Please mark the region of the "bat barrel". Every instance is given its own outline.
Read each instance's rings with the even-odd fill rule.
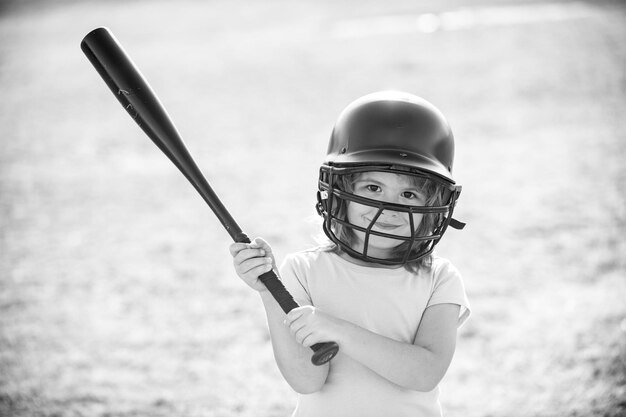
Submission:
[[[94,30],[85,36],[81,43],[81,48],[121,105],[148,136],[175,165],[194,187],[213,211],[234,241],[244,242],[247,238],[210,186],[191,156],[165,108],[121,45],[107,28],[102,27]]]

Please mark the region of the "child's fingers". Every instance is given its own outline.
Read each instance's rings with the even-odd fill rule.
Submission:
[[[244,243],[236,242],[229,245],[229,251],[233,259],[234,268],[238,276],[247,284],[252,288],[258,291],[264,291],[268,289],[265,286],[259,279],[260,276],[270,271],[275,267],[275,262],[271,253],[270,247],[261,239],[256,239],[250,243]]]
[[[272,259],[267,257],[253,257],[246,260],[240,263],[237,267],[238,272],[242,274],[248,274],[251,272],[258,272],[258,271],[252,271],[260,267],[259,271],[262,271],[257,276],[263,273],[268,271],[272,266]]]
[[[309,313],[308,305],[303,307],[299,307],[292,310],[288,313],[285,320],[291,334],[295,337],[300,343],[310,331],[308,327],[308,322],[306,319]]]
[[[291,310],[287,315],[287,320],[291,323],[312,313],[314,309],[314,307],[309,305],[303,305],[301,306]]]
[[[249,247],[249,244],[243,243],[232,243],[229,247],[229,251],[232,256],[236,256],[239,252]]]
[[[286,320],[289,325],[293,324],[296,321],[301,317],[303,313],[296,308],[297,309],[292,309],[287,315]]]
[[[233,257],[235,256],[242,251],[248,249],[256,249],[263,250],[267,251],[267,250],[263,245],[255,244],[254,242],[250,243],[242,243],[234,242],[236,243],[232,243],[229,247],[229,251],[230,253]],[[269,248],[269,246],[266,247]]]
[[[290,328],[290,332],[293,336],[297,342],[305,346],[309,346],[305,343],[313,334],[313,330],[307,326],[303,323],[295,322]]]
[[[308,331],[299,331],[295,336],[296,341],[306,347],[309,346],[306,344],[306,340],[312,336],[312,333]]]
[[[239,264],[244,262],[249,259],[264,257],[267,253],[262,249],[245,248],[237,252],[234,256],[234,260],[235,264]]]
[[[271,246],[263,239],[259,237],[257,237],[252,241],[251,246],[253,248],[259,248],[265,250],[266,252],[271,254],[272,252]]]
[[[289,331],[293,336],[297,338],[297,334],[305,328],[306,324],[302,321],[297,320],[295,321],[290,322],[289,319],[285,319],[287,327],[288,327]]]
[[[303,328],[307,324],[302,320],[294,319],[290,320],[288,316],[285,320],[285,324],[289,327],[290,331],[294,334],[299,330]]]

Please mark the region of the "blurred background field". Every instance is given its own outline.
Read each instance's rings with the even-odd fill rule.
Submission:
[[[448,116],[457,137],[456,177],[464,188],[456,217],[469,223],[464,232],[450,231],[438,249],[461,269],[473,308],[472,319],[460,330],[457,353],[442,386],[442,402],[447,416],[473,417],[626,416],[626,186],[626,4],[622,1],[557,2],[513,1],[249,1],[4,1],[0,10],[0,416],[82,416],[288,416],[295,398],[275,367],[259,298],[235,277],[228,252],[229,237],[184,178],[129,119],[79,49],[80,39],[98,25],[113,30],[158,93],[200,166],[244,230],[270,240],[278,256],[313,245],[319,230],[313,207],[317,173],[335,117],[355,97],[381,89],[407,90],[431,100]]]

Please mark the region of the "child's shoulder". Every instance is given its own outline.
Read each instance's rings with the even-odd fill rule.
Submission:
[[[289,265],[296,268],[304,268],[309,269],[314,265],[328,262],[335,252],[335,247],[327,245],[313,247],[289,254],[284,258],[283,265]]]
[[[451,261],[447,258],[441,257],[436,254],[433,254],[431,259],[432,261],[432,267],[434,268],[449,267],[449,266],[453,267],[453,265]]]
[[[460,275],[459,271],[449,259],[438,256],[436,254],[432,256],[432,260],[430,268],[431,273],[435,278],[444,276],[449,275]]]
[[[309,248],[292,253],[291,253],[285,257],[285,261],[296,262],[310,262],[318,260],[321,257],[325,257],[335,252],[335,247],[327,245],[318,246]]]

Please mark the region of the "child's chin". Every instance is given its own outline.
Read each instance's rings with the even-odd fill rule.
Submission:
[[[382,259],[388,259],[398,255],[393,255],[393,249],[397,248],[402,242],[402,241],[394,239],[382,238],[383,237],[370,236],[368,248],[368,255],[374,257]]]

